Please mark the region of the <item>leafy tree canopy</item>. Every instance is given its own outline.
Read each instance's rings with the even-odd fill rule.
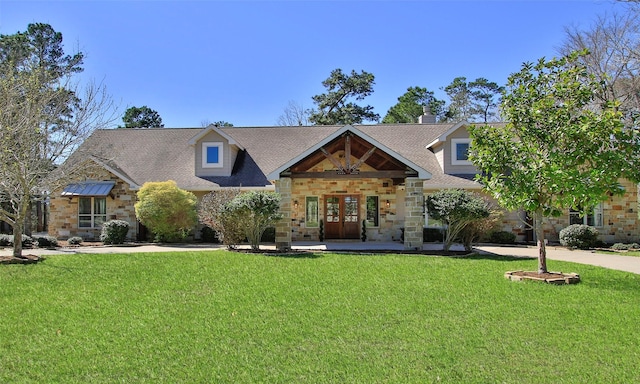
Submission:
[[[481,121],[486,122],[493,118],[498,116],[498,106],[499,96],[504,88],[484,78],[479,78],[468,83],[466,77],[457,77],[447,86],[443,88],[449,97],[450,101],[443,118],[448,121]]]
[[[146,106],[138,107],[133,106],[127,109],[122,119],[125,124],[125,128],[160,128],[164,127],[162,120],[158,112]]]
[[[432,115],[440,117],[443,113],[444,102],[434,97],[434,92],[421,87],[408,87],[406,93],[398,98],[398,103],[391,107],[383,119],[381,123],[417,123],[419,118],[423,113],[423,107],[429,107]]]
[[[320,94],[312,97],[316,107],[309,117],[309,121],[318,125],[353,124],[359,124],[365,121],[378,121],[380,116],[373,112],[373,107],[369,105],[365,106],[361,106],[350,100],[352,99],[359,101],[373,93],[374,75],[364,71],[358,73],[353,69],[350,75],[343,73],[341,69],[336,69],[331,72],[331,76],[322,82],[323,86],[327,89],[326,93]]]
[[[569,208],[590,207],[607,198],[609,193],[624,193],[619,184],[620,177],[640,182],[640,149],[637,130],[626,129],[615,103],[605,103],[600,110],[592,107],[594,98],[601,90],[602,84],[586,71],[581,59],[587,52],[583,50],[558,59],[546,60],[542,58],[536,64],[524,63],[520,71],[510,76],[503,98],[502,111],[508,123],[499,125],[477,125],[470,128],[471,139],[470,159],[484,175],[480,180],[501,205],[511,210],[522,209],[533,214],[540,253],[538,268],[540,272],[547,272],[542,222],[546,216],[558,216]]]

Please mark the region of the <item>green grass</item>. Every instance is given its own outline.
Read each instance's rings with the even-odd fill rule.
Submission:
[[[577,285],[559,286],[530,282],[511,282],[502,277],[506,270],[535,269],[537,261],[487,257],[451,258],[409,255],[359,255],[325,254],[308,257],[281,257],[213,251],[207,252],[99,255],[55,255],[38,265],[2,265],[0,274],[0,383],[306,383],[583,383],[640,382],[640,276],[596,267],[552,261],[549,269],[580,273],[583,281]]]
[[[629,256],[640,257],[640,251],[618,251],[610,250],[612,251],[606,250],[597,250],[597,253],[608,254],[623,256]]]

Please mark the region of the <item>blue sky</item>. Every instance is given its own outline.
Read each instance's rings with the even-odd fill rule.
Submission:
[[[274,126],[290,100],[312,108],[311,96],[324,92],[321,82],[336,68],[372,72],[375,76],[374,93],[363,101],[382,116],[410,86],[420,86],[436,92],[436,97],[445,98],[442,89],[458,76],[465,76],[469,81],[481,76],[503,85],[510,74],[519,70],[523,62],[555,56],[565,37],[564,28],[568,26],[587,28],[597,16],[625,9],[623,4],[611,0],[535,1],[460,1],[212,1],[16,1],[0,0],[0,34],[10,34],[25,30],[31,22],[47,23],[63,34],[66,51],[80,50],[86,53],[84,79],[103,81],[123,114],[126,107],[146,105],[159,112],[166,127],[200,127],[202,121],[226,120],[237,126]]]

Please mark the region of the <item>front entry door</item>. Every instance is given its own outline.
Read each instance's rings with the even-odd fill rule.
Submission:
[[[359,195],[330,195],[325,197],[325,239],[359,239]]]

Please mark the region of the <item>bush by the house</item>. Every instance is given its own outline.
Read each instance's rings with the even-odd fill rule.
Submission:
[[[497,244],[511,244],[515,243],[516,237],[514,233],[506,231],[496,231],[492,232],[489,238],[489,242]]]
[[[13,235],[5,234],[1,234],[0,237],[0,246],[13,246],[14,244],[14,237]],[[30,248],[38,245],[37,241],[35,241],[32,237],[23,234],[22,237],[22,247],[25,248]]]
[[[111,220],[104,223],[101,231],[100,240],[105,244],[123,244],[126,238],[129,228],[129,223],[125,221],[121,220]]]
[[[47,236],[34,236],[34,240],[37,241],[39,247],[56,247],[59,245],[56,237],[45,235]]]
[[[627,244],[625,243],[616,243],[609,247],[613,250],[631,250],[640,249],[640,244],[636,243]]]
[[[179,188],[175,181],[170,180],[163,182],[145,182],[137,193],[138,201],[134,206],[136,215],[142,224],[148,227],[155,236],[155,241],[168,242],[177,242],[185,239],[197,223],[197,198],[193,193]]]
[[[207,226],[203,226],[201,230],[201,235],[200,237],[202,242],[209,243],[219,243],[219,240],[217,234],[215,230]]]
[[[264,191],[250,191],[236,196],[224,206],[225,210],[238,222],[251,246],[252,250],[257,251],[263,234],[266,229],[272,226],[283,217],[279,212],[280,195],[276,192]]]
[[[68,239],[67,242],[70,245],[80,245],[83,241],[82,237],[76,236],[75,236]]]
[[[567,247],[585,249],[590,248],[597,245],[599,232],[594,228],[590,226],[582,224],[573,224],[561,230],[559,234],[560,244]]]
[[[443,240],[443,229],[439,228],[423,228],[423,241],[426,242],[442,242]],[[402,230],[402,234],[404,233],[404,227]],[[404,240],[403,236],[402,236],[402,240]]]
[[[268,243],[274,243],[275,241],[275,237],[276,231],[275,227],[267,227],[261,237],[261,242]]]

